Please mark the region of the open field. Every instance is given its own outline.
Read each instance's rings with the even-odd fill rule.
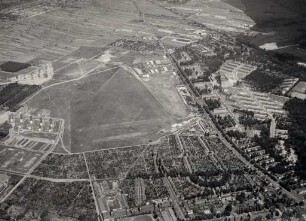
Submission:
[[[183,5],[179,5],[175,6],[170,4],[165,6],[172,11],[188,17],[188,19],[196,21],[212,29],[217,29],[226,31],[241,32],[251,27],[255,23],[246,15],[245,15],[243,11],[232,6],[222,1],[206,0],[198,1],[200,0],[190,0],[189,2]]]
[[[96,149],[103,149],[116,146],[123,146],[144,143],[155,138],[158,131],[172,122],[171,115],[167,113],[163,107],[141,83],[132,75],[123,69],[105,72],[98,74],[89,76],[78,81],[71,82],[48,88],[44,90],[30,100],[27,105],[31,107],[38,108],[50,109],[54,116],[65,119],[64,142],[67,149],[73,152],[77,152]]]
[[[152,221],[153,219],[151,215],[139,215],[141,216],[130,217],[122,219],[122,221]]]
[[[131,65],[135,59],[141,59],[148,55],[154,55],[164,53],[156,41],[157,28],[161,18],[170,27],[177,29],[178,15],[149,2],[136,1],[142,11],[147,15],[146,19],[152,26],[137,21],[138,12],[132,1],[112,1],[100,0],[89,4],[77,10],[50,6],[49,10],[38,15],[26,17],[15,21],[14,30],[4,20],[3,30],[0,35],[3,44],[0,44],[0,60],[9,60],[38,64],[42,61],[51,61],[54,72],[54,78],[44,85],[43,89],[25,103],[29,108],[45,109],[50,110],[52,117],[64,118],[64,129],[63,144],[68,151],[77,152],[121,146],[142,144],[154,139],[159,131],[172,124],[178,119],[187,116],[185,107],[177,93],[173,84],[169,80],[170,76],[159,77],[143,84],[132,75],[124,70],[101,72],[107,68],[122,65]],[[38,10],[41,6],[37,5],[26,10]],[[183,34],[195,32],[185,30]],[[184,28],[189,27],[185,23]]]
[[[162,57],[155,57],[142,60],[143,62],[134,65],[132,70],[137,79],[139,79],[163,107],[169,114],[174,115],[178,117],[187,117],[188,113],[182,99],[179,94],[175,86],[180,83],[177,77],[177,75],[170,61],[166,56]]]
[[[52,146],[52,144],[51,143],[43,142],[38,141],[32,138],[15,135],[10,135],[1,141],[4,145],[8,146],[15,147],[23,149],[27,149],[37,151],[45,151],[49,150]]]
[[[305,93],[306,91],[306,82],[305,82],[302,81],[298,83],[292,90],[292,91],[300,93]]]
[[[34,165],[39,161],[42,156],[42,153],[37,152],[33,152],[15,148],[3,146],[1,146],[0,149],[0,155],[1,153],[0,162],[0,170],[5,171],[14,172],[25,173],[29,171],[33,165]]]
[[[198,34],[194,33],[196,29],[191,27],[180,19],[178,15],[149,1],[135,1],[146,16],[146,23],[139,22],[137,9],[131,0],[117,1],[100,0],[89,3],[83,7],[76,9],[36,5],[26,8],[26,12],[15,21],[13,26],[7,21],[1,21],[2,27],[0,37],[2,41],[0,45],[0,61],[12,60],[18,62],[26,62],[36,65],[43,61],[48,61],[52,63],[54,74],[53,79],[43,85],[43,89],[24,103],[29,107],[33,108],[50,110],[51,116],[64,119],[64,127],[63,144],[68,151],[79,152],[121,146],[143,144],[155,139],[160,130],[169,127],[178,119],[188,116],[184,105],[175,88],[176,80],[172,81],[172,75],[154,77],[150,81],[141,83],[131,74],[121,69],[101,72],[109,67],[124,65],[130,66],[137,59],[142,59],[147,56],[164,54],[157,41],[157,37],[165,37],[169,35],[171,40],[174,35],[178,39],[197,39]],[[162,33],[156,29],[171,28],[168,32]],[[43,13],[35,14],[40,9],[44,8]],[[184,46],[184,42],[176,43]]]
[[[29,16],[16,21],[12,29],[10,22],[1,21],[1,32],[0,36],[2,40],[0,45],[1,51],[0,56],[0,60],[34,61],[41,60],[46,60],[53,61],[68,54],[82,46],[103,46],[112,42],[116,39],[110,36],[111,33],[126,22],[135,18],[134,7],[132,3],[124,5],[129,11],[102,12],[108,7],[98,7],[95,5],[89,5],[79,10],[67,10],[55,7],[50,7],[48,11],[35,16]],[[43,6],[36,5],[27,9],[34,11]],[[116,3],[109,5],[109,7],[115,7]],[[114,16],[115,12],[118,16]]]
[[[159,101],[163,106],[167,112],[179,117],[183,117],[187,116],[188,112],[186,108],[188,108],[184,104],[176,89],[172,83],[167,77],[160,77],[158,78],[151,78],[149,82],[144,82],[144,84],[150,91]]]

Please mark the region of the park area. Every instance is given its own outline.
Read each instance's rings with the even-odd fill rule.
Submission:
[[[81,152],[93,150],[113,148],[113,147],[134,145],[146,143],[157,138],[157,133],[162,129],[174,123],[177,117],[166,111],[164,108],[142,83],[136,79],[133,75],[122,68],[118,68],[102,72],[94,72],[77,81],[70,81],[58,85],[50,86],[39,93],[27,102],[28,107],[43,109],[49,109],[54,117],[63,118],[65,122],[63,142],[66,149],[72,152]]]

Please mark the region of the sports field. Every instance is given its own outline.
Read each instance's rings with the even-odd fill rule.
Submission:
[[[93,74],[79,80],[49,87],[28,101],[27,105],[31,107],[49,109],[51,110],[52,116],[65,119],[64,143],[65,147],[72,152],[78,152],[122,146],[146,143],[150,140],[156,138],[156,133],[161,129],[173,123],[174,117],[168,113],[143,84],[136,79],[133,75],[121,68],[117,68],[112,70]]]
[[[141,215],[132,217],[128,217],[121,219],[124,221],[152,221],[153,219],[152,215],[148,215],[150,214],[146,215]]]

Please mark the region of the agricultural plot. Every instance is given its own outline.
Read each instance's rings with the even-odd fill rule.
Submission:
[[[24,150],[8,147],[4,146],[0,146],[0,155],[1,153],[0,162],[0,170],[5,171],[15,172],[24,173],[28,172],[41,158],[43,154],[38,152],[32,152]]]
[[[43,12],[36,15],[27,16],[28,13],[24,13],[12,29],[11,25],[10,27],[3,31],[3,42],[9,43],[1,46],[0,60],[7,60],[27,62],[29,61],[37,63],[41,60],[45,60],[54,61],[67,55],[81,46],[97,46],[97,41],[102,47],[112,42],[114,38],[112,36],[114,30],[130,20],[134,19],[136,16],[132,2],[124,5],[124,10],[117,11],[115,10],[111,13],[107,13],[107,9],[115,9],[116,5],[115,1],[101,7],[94,5],[88,4],[72,12],[64,9],[51,7],[47,13]],[[42,6],[38,5],[27,8],[36,12]]]
[[[190,1],[183,6],[185,7],[179,6],[174,6],[170,5],[166,7],[171,10],[187,17],[190,19],[205,25],[212,29],[217,29],[225,31],[241,32],[252,27],[255,23],[254,21],[240,10],[222,1],[201,1],[195,0],[197,1]]]
[[[48,151],[52,146],[53,145],[49,142],[41,142],[36,140],[32,138],[15,135],[11,134],[11,135],[2,140],[1,143],[7,146],[21,148],[29,150],[40,151]]]
[[[157,49],[161,50],[161,49],[157,42],[153,42],[137,41],[131,40],[121,39],[117,41],[116,41],[111,44],[111,46],[120,47],[127,50],[135,50],[141,52],[151,52]]]

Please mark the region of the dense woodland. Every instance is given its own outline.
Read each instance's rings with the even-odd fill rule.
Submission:
[[[270,75],[260,70],[255,70],[257,71],[254,71],[244,79],[253,87],[257,90],[264,92],[270,92],[270,91],[275,89],[281,84],[283,80],[280,78],[279,77]]]
[[[40,90],[41,86],[35,85],[23,85],[16,83],[11,83],[6,86],[0,90],[0,109],[3,109],[12,111],[16,111],[19,107],[19,103],[21,102],[29,96],[39,90]]]
[[[11,126],[10,125],[8,122],[3,123],[5,124],[0,125],[0,140],[7,136],[9,134],[9,130]]]
[[[298,162],[296,168],[296,169],[300,176],[301,176],[306,179],[306,100],[303,100],[295,98],[290,100],[285,104],[285,108],[289,113],[289,117],[292,123],[288,128],[289,132],[289,138],[287,141],[287,145],[291,146],[295,149],[296,153],[298,156]]]
[[[208,98],[209,99],[205,99],[206,104],[207,104],[209,109],[212,110],[219,108],[221,105],[220,101],[218,99],[214,99]]]
[[[0,0],[0,10],[4,9],[11,6],[17,5],[22,3],[31,2],[31,0]]]

